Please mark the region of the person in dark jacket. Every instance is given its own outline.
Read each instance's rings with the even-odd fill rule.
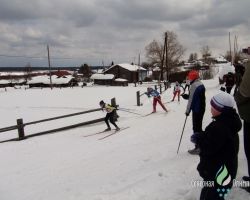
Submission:
[[[190,71],[188,75],[188,79],[190,80],[190,85],[191,83],[189,95],[187,94],[182,94],[183,99],[188,99],[188,102],[185,114],[188,116],[192,110],[192,113],[193,134],[191,137],[191,141],[195,143],[195,148],[191,150],[187,151],[191,154],[199,154],[199,147],[192,139],[192,138],[195,134],[203,132],[202,128],[203,116],[204,116],[206,104],[205,103],[206,99],[205,98],[205,88],[203,84],[200,80],[198,71],[194,70]]]
[[[242,64],[238,63],[236,63],[235,66],[235,83],[234,96],[238,90],[242,80],[242,78],[244,74],[245,68]]]
[[[225,77],[225,82],[226,92],[230,94],[233,87],[235,83],[235,78],[233,73],[231,72],[229,72]]]
[[[240,116],[243,120],[243,124],[244,146],[245,154],[247,159],[248,169],[248,175],[243,177],[244,182],[245,181],[249,181],[250,183],[250,62],[248,62],[245,68],[245,72],[242,78],[242,81],[239,87],[239,90],[236,92],[235,97]],[[246,187],[245,189],[250,193],[250,187]]]
[[[199,144],[200,150],[200,162],[198,165],[197,169],[200,175],[204,180],[206,182],[212,182],[214,183],[212,187],[203,187],[201,193],[200,200],[224,200],[224,198],[230,190],[237,173],[238,163],[239,139],[238,133],[242,126],[239,116],[234,108],[235,104],[234,98],[226,92],[222,92],[212,97],[211,102],[211,111],[213,120],[205,129],[204,133],[196,135],[195,140]]]
[[[99,104],[102,109],[103,110],[107,112],[105,119],[105,122],[107,126],[107,129],[104,130],[107,131],[111,130],[111,128],[109,122],[115,126],[116,130],[120,130],[120,129],[117,125],[114,120],[114,116],[116,108],[111,106],[112,105],[106,104],[102,99]]]

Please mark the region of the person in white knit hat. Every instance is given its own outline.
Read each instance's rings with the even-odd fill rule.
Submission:
[[[224,92],[222,92],[218,94],[214,96],[213,96],[210,103],[211,103],[211,111],[213,116],[215,115],[212,113],[218,113],[218,114],[222,112],[226,109],[234,108],[236,105],[234,98],[230,95]]]
[[[206,181],[214,183],[213,187],[203,187],[201,193],[200,200],[223,200],[230,190],[237,173],[238,163],[239,139],[238,133],[242,127],[241,120],[234,107],[236,105],[233,97],[227,93],[222,92],[214,96],[213,96],[210,102],[211,106],[211,112],[213,120],[206,128],[204,132],[195,136],[193,139],[196,141],[200,148],[200,162],[197,168],[201,177]],[[218,178],[222,170],[228,172],[228,181],[221,183]]]

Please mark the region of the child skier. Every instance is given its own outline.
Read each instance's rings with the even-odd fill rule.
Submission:
[[[177,94],[178,98],[178,102],[180,102],[180,91],[181,93],[180,85],[178,81],[176,81],[173,92],[173,96],[174,95],[172,100],[173,102]]]
[[[105,123],[107,124],[107,129],[104,130],[107,131],[111,130],[111,128],[109,124],[109,122],[115,126],[116,130],[120,130],[120,129],[116,124],[114,121],[114,117],[115,111],[116,108],[111,106],[112,105],[106,104],[102,99],[99,104],[101,108],[107,112],[105,119]]]
[[[185,86],[183,90],[183,95],[185,93],[186,89],[187,89],[189,93],[190,84],[190,80],[187,78],[185,82]]]
[[[156,112],[156,108],[157,102],[160,104],[164,111],[165,110],[167,113],[168,111],[164,105],[163,104],[161,100],[161,97],[158,91],[153,89],[154,88],[148,87],[147,90],[148,91],[144,93],[148,96],[148,97],[153,96],[153,112],[151,113],[155,113]]]
[[[236,177],[238,164],[239,138],[238,133],[242,126],[239,116],[234,108],[235,102],[232,96],[224,92],[222,92],[212,97],[211,102],[211,112],[213,120],[206,128],[203,133],[199,133],[193,136],[193,140],[197,142],[200,148],[200,162],[197,168],[198,172],[205,182],[212,182],[214,183],[212,187],[203,187],[201,193],[200,200],[224,200],[224,198],[227,194],[232,186],[233,180]],[[222,173],[222,170],[227,173],[227,180],[220,181],[219,177]]]

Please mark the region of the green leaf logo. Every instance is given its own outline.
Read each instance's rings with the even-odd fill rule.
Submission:
[[[231,177],[225,165],[223,165],[218,171],[216,175],[216,181],[219,185],[224,186],[228,185],[231,181]]]

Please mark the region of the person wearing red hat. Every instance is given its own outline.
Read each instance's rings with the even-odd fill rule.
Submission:
[[[190,81],[190,90],[189,94],[182,94],[183,99],[188,99],[188,102],[185,114],[187,115],[185,116],[189,116],[190,112],[192,111],[193,134],[200,133],[203,131],[202,128],[202,123],[206,105],[205,102],[206,101],[205,96],[205,88],[202,82],[200,81],[199,76],[199,72],[195,70],[193,70],[189,72],[188,76],[187,76]],[[191,154],[199,154],[200,150],[198,144],[193,141],[191,136],[191,141],[195,144],[195,148],[191,150],[187,151]]]

